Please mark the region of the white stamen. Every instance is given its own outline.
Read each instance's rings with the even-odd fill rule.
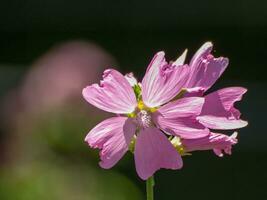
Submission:
[[[144,110],[141,110],[137,115],[137,119],[138,125],[142,128],[147,128],[152,126],[153,125],[152,123],[152,119],[150,114],[148,114],[150,113]]]

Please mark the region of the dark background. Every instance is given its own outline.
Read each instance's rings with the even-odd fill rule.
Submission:
[[[267,139],[265,126],[266,122],[267,82],[266,76],[267,60],[267,1],[262,0],[254,1],[245,0],[231,1],[174,1],[77,1],[49,0],[43,1],[26,0],[0,2],[0,97],[4,98],[7,92],[20,84],[33,62],[56,44],[72,40],[80,40],[91,41],[99,45],[111,54],[118,61],[118,66],[122,72],[134,71],[140,79],[153,54],[160,50],[164,50],[168,60],[175,59],[185,48],[189,48],[188,59],[206,41],[212,41],[214,45],[214,54],[226,56],[230,59],[230,64],[223,76],[213,88],[220,88],[226,86],[243,86],[248,88],[248,92],[238,107],[241,111],[243,118],[249,121],[249,126],[239,131],[239,144],[234,147],[233,155],[222,158],[218,158],[210,152],[198,152],[184,159],[184,168],[179,171],[159,171],[156,176],[156,199],[237,199],[264,199],[267,195],[267,150],[266,145]],[[131,156],[109,172],[100,169],[100,174],[111,173],[118,173],[124,176],[140,191],[144,193],[144,185],[135,174]],[[0,191],[5,199],[13,199],[4,192],[17,193],[27,190],[35,190],[34,187],[12,187],[17,183],[14,179],[10,187],[6,186]],[[9,137],[3,123],[1,123],[1,139],[5,144]],[[31,195],[24,197],[14,197],[14,199],[31,199]],[[38,199],[47,199],[46,194],[42,194]],[[8,170],[3,168],[3,176],[7,176]],[[106,187],[116,184],[116,182],[106,183]],[[93,164],[97,169],[97,157]],[[30,185],[34,178],[26,181]],[[1,185],[7,185],[5,178]],[[126,186],[126,194],[131,195]],[[108,199],[112,199],[107,190]],[[81,143],[85,135],[81,135]],[[47,179],[48,184],[53,180]],[[8,162],[3,158],[3,163]],[[38,172],[34,176],[39,177]]]

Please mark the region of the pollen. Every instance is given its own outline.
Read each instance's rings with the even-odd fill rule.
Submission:
[[[136,117],[136,113],[134,112],[133,112],[126,115],[130,118],[135,118]]]
[[[152,108],[149,109],[149,110],[151,113],[156,112],[158,108],[156,107]]]
[[[178,151],[180,155],[184,155],[185,151],[184,147],[180,146],[179,146],[175,149]]]
[[[139,111],[140,110],[144,110],[146,107],[143,101],[139,101],[138,104]]]
[[[186,150],[183,145],[180,138],[178,137],[174,137],[171,141],[172,144],[181,156],[190,155],[192,154],[186,152]]]

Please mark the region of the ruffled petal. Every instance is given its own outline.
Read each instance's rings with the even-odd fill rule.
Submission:
[[[212,50],[213,46],[212,42],[205,42],[197,51],[194,55],[190,62],[190,66],[195,66],[199,65],[199,64],[202,60],[204,58],[208,57],[208,54],[209,56]]]
[[[133,112],[135,110],[137,103],[135,95],[133,90],[130,84],[122,74],[115,70],[111,69],[104,71],[103,77],[103,81],[101,81],[100,86],[98,84],[94,84],[83,89],[83,97],[91,104],[105,111],[114,113],[119,114],[124,114]]]
[[[197,115],[201,112],[202,107],[204,103],[204,98],[198,97],[186,97],[188,98],[183,98],[169,103],[163,106],[156,111],[158,112],[153,113],[153,119],[157,126],[163,130],[167,133],[184,138],[198,138],[203,137],[209,134],[209,130],[203,125],[199,123],[196,119]]]
[[[186,88],[201,87],[205,89],[205,91],[207,90],[214,84],[224,71],[228,65],[229,62],[228,59],[223,57],[215,58],[210,54],[213,46],[211,42],[207,42],[197,51],[190,63],[190,74],[187,82],[185,86]]]
[[[137,139],[134,154],[136,169],[138,174],[141,179],[145,180],[152,176],[156,171],[162,168],[169,169],[178,169],[182,168],[183,164],[181,157],[164,134],[160,130],[156,128],[145,128],[147,129],[142,129],[137,137]]]
[[[126,117],[114,117],[103,121],[90,131],[86,137],[85,140],[91,148],[96,148],[101,149],[100,155],[101,159],[100,163],[99,163],[102,168],[108,169],[114,166],[123,156],[127,152],[131,139],[136,131],[136,127],[132,120]]]
[[[165,56],[164,52],[158,52],[154,57],[148,67],[145,75],[142,81],[142,98],[146,106],[151,107],[156,107],[162,105],[167,102],[174,98],[179,92],[184,85],[187,80],[187,75],[189,71],[189,67],[185,65],[181,66],[177,66],[173,64],[168,64],[165,60]]]
[[[233,145],[237,144],[237,134],[236,132],[232,134],[234,135],[228,136],[223,134],[215,133],[209,133],[211,134],[207,136],[202,138],[196,139],[182,139],[181,141],[184,148],[186,152],[196,151],[203,150],[213,150],[215,154],[221,157],[223,156],[223,152],[230,155],[231,153],[231,149]]]
[[[210,94],[205,97],[205,101],[200,116],[196,118],[204,125],[209,128],[214,129],[235,129],[245,127],[248,123],[240,119],[240,112],[234,107],[234,103],[241,100],[244,93],[246,93],[247,89],[240,87],[228,87],[230,88],[225,88],[214,92]]]

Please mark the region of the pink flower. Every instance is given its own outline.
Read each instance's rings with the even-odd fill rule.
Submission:
[[[172,169],[179,169],[184,165],[180,156],[192,151],[213,149],[218,156],[222,156],[224,152],[230,155],[232,145],[237,143],[236,134],[229,136],[212,132],[213,129],[235,129],[245,127],[248,123],[240,119],[240,112],[234,107],[234,103],[241,100],[242,95],[246,92],[246,88],[236,87],[225,88],[204,96],[205,92],[216,82],[228,65],[228,58],[215,58],[210,53],[212,49],[212,44],[207,42],[196,53],[189,65],[183,65],[187,50],[175,61],[171,63],[165,62],[164,52],[157,53],[152,60],[141,83],[138,83],[132,74],[122,75],[118,71],[111,69],[105,71],[100,85],[94,84],[85,88],[83,92],[84,98],[91,104],[103,110],[117,114],[117,116],[103,121],[90,131],[85,140],[91,147],[101,149],[100,155],[101,159],[100,166],[106,169],[113,167],[129,149],[133,150],[137,173],[144,180],[148,178],[161,168]]]
[[[100,85],[94,84],[83,89],[83,96],[89,103],[103,110],[117,114],[117,116],[103,121],[90,131],[84,140],[93,148],[97,148],[101,149],[100,156],[101,157],[100,166],[106,169],[113,167],[123,156],[127,152],[130,147],[132,142],[135,141],[134,152],[134,156],[137,173],[144,180],[148,178],[161,168],[172,169],[180,169],[183,165],[181,157],[179,153],[167,138],[165,134],[191,139],[202,138],[209,135],[209,130],[203,125],[198,122],[196,118],[200,113],[204,102],[204,98],[198,97],[187,97],[172,101],[181,90],[188,78],[189,68],[187,65],[183,65],[185,53],[170,65],[165,61],[164,52],[159,52],[154,57],[148,67],[145,75],[140,86],[131,74],[125,77],[116,70],[110,69],[105,71]]]

